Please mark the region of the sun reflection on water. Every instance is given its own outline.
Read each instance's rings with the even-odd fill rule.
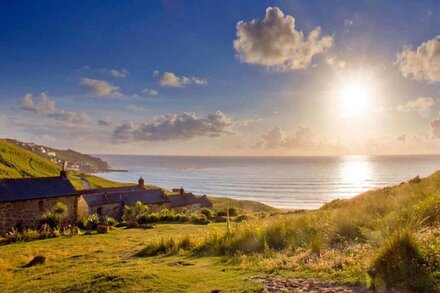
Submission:
[[[347,156],[342,158],[339,177],[340,177],[340,187],[339,194],[345,197],[350,197],[354,195],[358,192],[366,191],[369,187],[369,181],[372,175],[372,168],[370,160],[368,156]],[[348,193],[343,191],[345,188],[349,188],[353,190],[353,194]]]

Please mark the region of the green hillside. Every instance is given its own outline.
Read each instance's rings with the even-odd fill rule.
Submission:
[[[5,178],[15,178],[38,177],[58,176],[61,169],[58,165],[43,157],[4,139],[0,139],[0,179]],[[77,189],[82,189],[89,186],[92,188],[116,186],[122,184],[100,178],[92,175],[74,172],[69,172],[69,178],[73,184]]]

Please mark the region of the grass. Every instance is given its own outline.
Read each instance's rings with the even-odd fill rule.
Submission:
[[[234,259],[239,267],[267,272],[295,272],[289,274],[294,276],[322,278],[335,281],[379,288],[396,289],[412,292],[438,292],[440,288],[440,244],[438,238],[440,227],[440,171],[425,179],[417,178],[395,186],[370,191],[348,200],[336,200],[318,210],[292,214],[280,214],[268,218],[252,220],[239,225],[231,225],[229,229],[217,229],[213,228],[189,246],[188,253],[198,256],[221,256]],[[154,247],[160,247],[160,243],[153,243],[150,248],[150,254],[154,254]],[[169,243],[166,238],[162,243]],[[158,248],[157,253],[163,253]],[[180,248],[178,241],[176,246]]]
[[[224,210],[228,208],[233,207],[244,211],[250,213],[261,212],[274,213],[279,212],[279,210],[270,206],[264,204],[256,201],[246,200],[240,200],[225,198],[215,197],[209,196],[209,200],[213,203],[215,210]]]
[[[223,292],[258,292],[261,288],[259,284],[248,280],[249,276],[257,274],[251,270],[243,270],[216,257],[194,257],[186,255],[176,255],[172,257],[136,257],[136,253],[142,250],[147,244],[162,238],[174,237],[178,234],[199,237],[204,233],[206,227],[202,226],[182,224],[161,224],[151,230],[131,229],[119,229],[107,234],[98,234],[68,238],[51,239],[25,243],[16,243],[0,247],[0,286],[4,291],[25,292],[45,292],[49,291],[58,292],[75,292],[82,291],[103,292],[111,290],[117,292],[149,291],[154,292],[210,292],[217,289]],[[45,265],[28,268],[23,268],[35,255],[43,255],[47,257]]]
[[[5,178],[18,178],[41,177],[59,176],[60,170],[60,166],[43,157],[4,139],[0,139],[0,179]],[[87,174],[74,172],[70,171],[69,174],[69,178],[76,189],[84,189],[84,181],[92,188],[120,186],[125,184],[108,180],[95,176]]]

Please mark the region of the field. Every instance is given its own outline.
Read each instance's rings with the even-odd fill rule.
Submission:
[[[155,229],[144,230],[140,229],[118,229],[108,234],[82,235],[69,238],[48,239],[25,243],[18,243],[0,246],[0,287],[12,292],[47,292],[51,290],[57,292],[81,292],[85,291],[104,292],[109,290],[123,292],[143,291],[160,292],[210,292],[215,289],[223,292],[252,291],[259,289],[261,285],[254,281],[247,280],[249,276],[257,274],[251,270],[242,270],[238,267],[227,263],[220,257],[193,257],[187,254],[169,257],[158,256],[154,257],[136,257],[135,254],[144,248],[147,244],[160,238],[176,237],[176,235],[190,235],[199,238],[207,228],[206,226],[184,224],[158,224]],[[43,255],[47,257],[45,265],[28,268],[22,268],[36,255]],[[224,228],[225,224],[215,224]]]

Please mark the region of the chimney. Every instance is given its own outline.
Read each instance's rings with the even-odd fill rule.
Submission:
[[[63,178],[67,178],[67,161],[64,161],[62,164],[62,170],[60,172],[60,177]]]
[[[143,188],[144,188],[144,180],[141,176],[138,181],[138,187]]]

